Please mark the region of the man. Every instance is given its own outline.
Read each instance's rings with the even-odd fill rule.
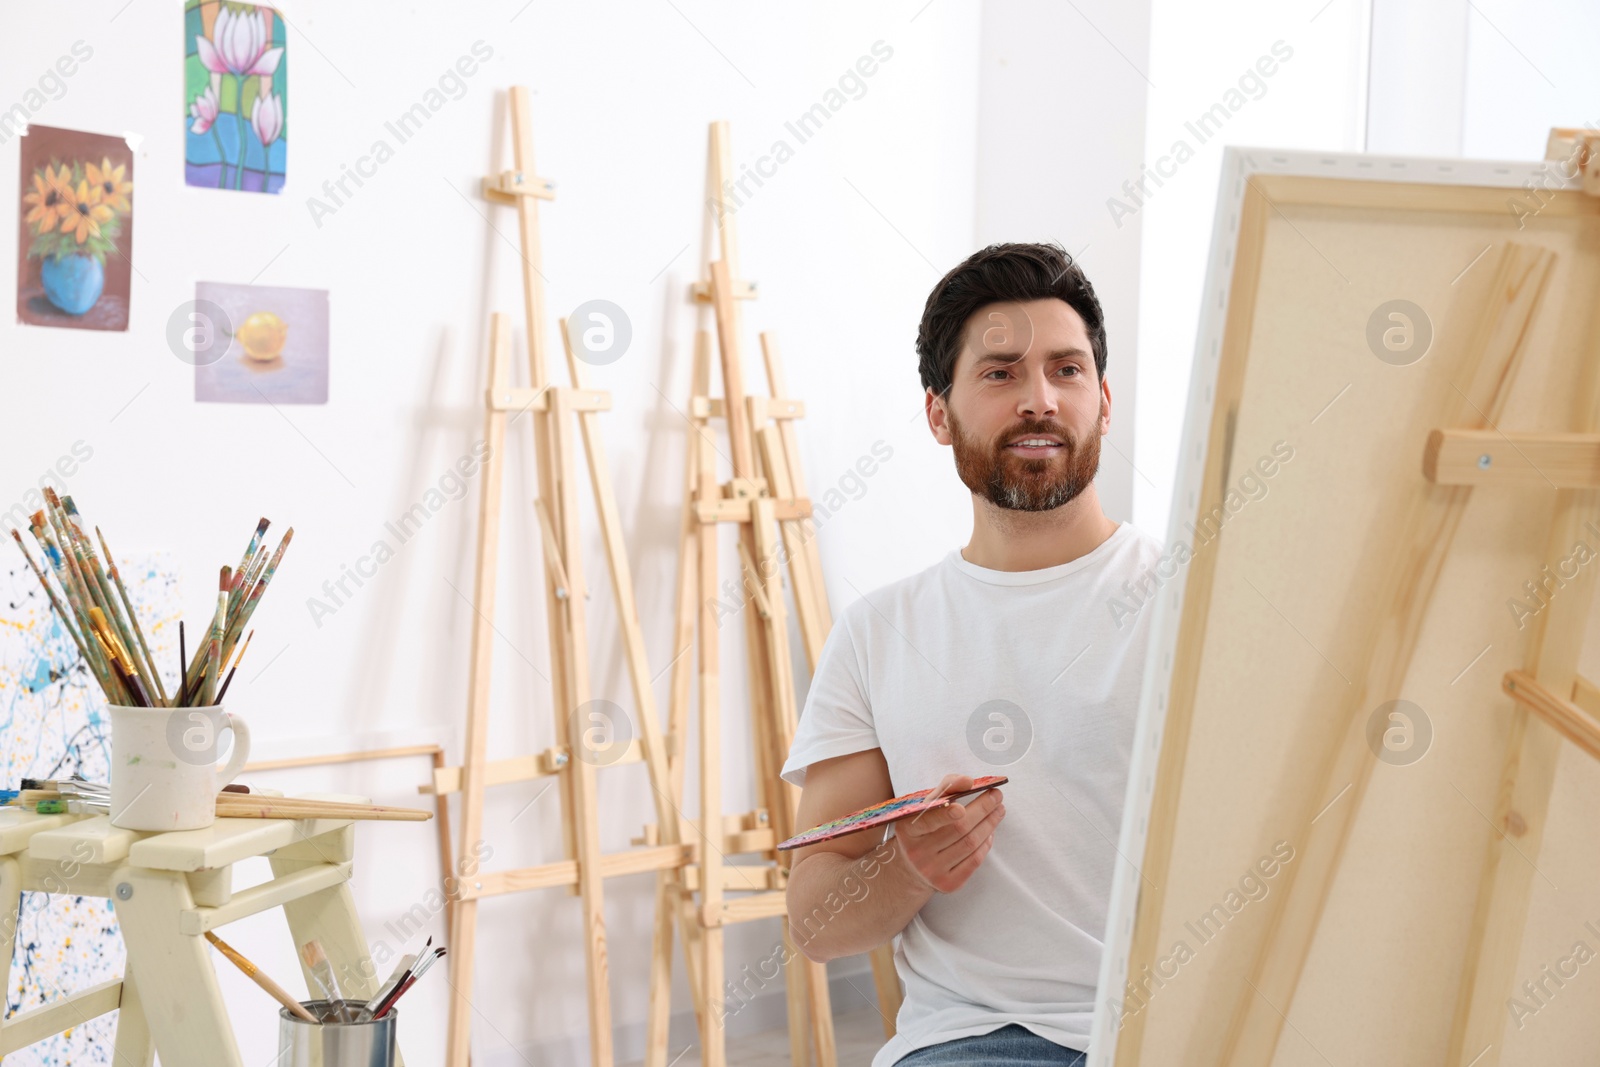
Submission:
[[[928,426],[937,442],[952,446],[957,473],[973,495],[972,538],[932,567],[858,600],[843,611],[822,652],[783,777],[802,788],[798,826],[808,828],[886,799],[935,784],[953,792],[982,774],[1008,774],[1008,785],[892,825],[886,835],[864,832],[797,850],[787,893],[791,931],[806,957],[820,962],[867,951],[897,936],[895,963],[906,990],[895,1037],[876,1054],[872,1066],[1082,1064],[1090,1032],[1150,614],[1126,612],[1124,582],[1146,582],[1161,553],[1158,541],[1103,514],[1093,482],[1111,413],[1103,314],[1088,279],[1064,251],[1054,245],[1004,244],[984,248],[943,277],[927,300],[917,342]]]

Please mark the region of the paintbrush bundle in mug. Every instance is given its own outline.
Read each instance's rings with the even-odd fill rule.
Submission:
[[[262,541],[270,521],[262,517],[237,567],[221,567],[216,612],[192,659],[187,654],[181,621],[179,676],[170,692],[154,660],[107,541],[97,526],[94,530],[100,551],[90,539],[71,496],[62,497],[46,488],[46,507],[33,514],[30,530],[41,551],[44,567],[37,563],[17,530],[11,531],[60,620],[111,705],[126,707],[209,707],[220,703],[251,640],[244,630],[275,573],[294,532],[290,528],[270,555]]]

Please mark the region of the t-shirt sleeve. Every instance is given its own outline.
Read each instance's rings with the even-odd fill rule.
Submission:
[[[825,641],[797,727],[792,747],[781,772],[783,780],[803,788],[807,767],[818,761],[881,747],[874,725],[864,670],[853,635],[854,612],[853,605],[842,613]]]

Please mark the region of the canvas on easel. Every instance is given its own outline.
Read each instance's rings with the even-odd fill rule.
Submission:
[[[1600,841],[1591,814],[1600,798],[1600,766],[1573,737],[1592,736],[1600,651],[1589,628],[1600,556],[1600,343],[1600,203],[1560,161],[1509,164],[1231,149],[1226,153],[1167,550],[1135,608],[1156,613],[1119,850],[1131,860],[1115,876],[1091,1063],[1259,1066],[1340,1063],[1549,1064],[1591,1060],[1600,1025],[1573,959],[1600,942]]]

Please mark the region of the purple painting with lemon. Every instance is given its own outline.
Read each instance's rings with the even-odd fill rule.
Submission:
[[[188,186],[271,193],[282,190],[286,174],[287,69],[284,20],[272,7],[219,0],[186,0],[184,18],[185,56],[185,179]]]
[[[962,797],[979,793],[1006,783],[1009,779],[1001,774],[974,778],[972,788],[939,794],[936,786],[920,790],[877,803],[789,838],[776,846],[780,851],[814,844],[890,823],[945,806]]]
[[[329,295],[326,290],[248,285],[200,281],[196,284],[190,340],[195,364],[195,400],[202,402],[287,404],[326,404],[329,390]]]

